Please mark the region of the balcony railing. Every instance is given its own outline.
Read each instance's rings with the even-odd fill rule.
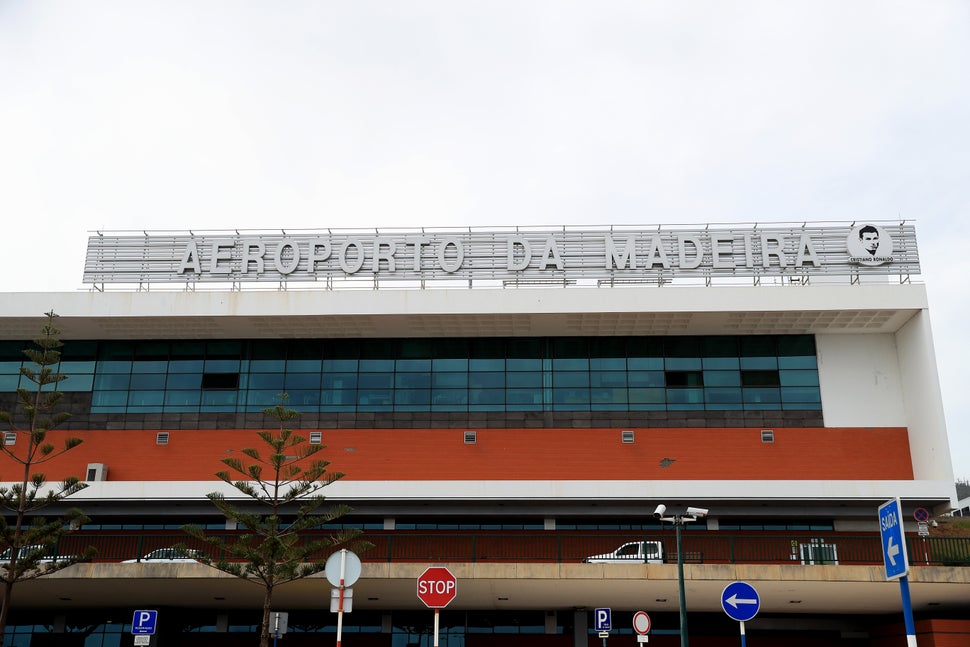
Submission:
[[[590,556],[610,553],[625,543],[638,541],[659,542],[663,548],[662,560],[673,564],[677,559],[673,533],[522,531],[387,531],[366,531],[364,538],[375,546],[359,555],[364,562],[517,562],[580,563]],[[877,534],[814,533],[806,535],[780,533],[740,534],[704,531],[683,533],[683,548],[686,563],[730,564],[739,563],[881,565],[883,556]],[[178,530],[165,531],[76,531],[63,537],[57,549],[59,555],[79,554],[89,544],[98,550],[94,561],[111,562],[140,558],[155,550],[179,544],[206,552],[213,558],[212,548],[194,540]],[[906,536],[909,560],[912,566],[945,565],[970,566],[970,538]],[[213,532],[230,540],[241,533],[237,531]],[[634,563],[635,558],[617,558]]]

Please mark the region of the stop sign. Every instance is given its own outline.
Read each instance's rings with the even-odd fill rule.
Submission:
[[[429,567],[417,578],[417,596],[428,608],[439,609],[445,607],[454,600],[457,594],[457,579],[446,567]]]

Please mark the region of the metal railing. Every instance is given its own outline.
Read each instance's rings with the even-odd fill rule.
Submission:
[[[359,554],[364,562],[498,562],[581,563],[589,556],[608,554],[627,542],[636,541],[660,542],[664,549],[663,562],[674,563],[677,558],[673,533],[523,531],[367,531],[363,537],[374,547]],[[733,564],[737,563],[882,565],[880,540],[877,534],[812,533],[808,535],[779,533],[741,534],[703,531],[683,533],[683,550],[686,563]],[[116,562],[141,558],[155,550],[171,547],[178,544],[205,552],[215,559],[220,558],[211,549],[178,530],[165,531],[131,531],[123,532],[77,531],[64,536],[57,548],[58,555],[80,554],[87,545],[98,550],[94,562]],[[914,566],[937,565],[970,566],[970,537],[906,537],[910,564]],[[240,531],[211,532],[229,539],[241,535]],[[308,531],[307,539],[316,534]],[[629,561],[619,556],[616,561]]]

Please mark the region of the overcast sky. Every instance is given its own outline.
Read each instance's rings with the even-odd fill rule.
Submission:
[[[917,224],[957,478],[970,478],[967,321],[970,272],[970,4],[964,0],[759,2],[695,1],[397,1],[180,2],[0,0],[0,207],[5,235],[0,291],[80,290],[86,237],[91,230],[289,228],[550,224],[644,224],[910,219]]]

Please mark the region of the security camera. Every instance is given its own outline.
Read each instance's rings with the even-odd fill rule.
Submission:
[[[703,508],[687,507],[686,514],[691,516],[698,517],[705,517],[708,513],[708,509]]]
[[[654,513],[654,517],[659,519],[665,514],[666,510],[666,505],[661,504],[656,507]]]

